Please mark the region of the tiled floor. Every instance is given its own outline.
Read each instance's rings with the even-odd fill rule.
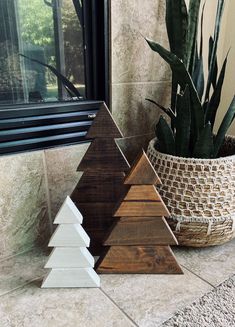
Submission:
[[[32,251],[0,262],[0,307],[1,327],[89,327],[127,327],[131,326],[156,327],[173,315],[175,311],[183,308],[197,298],[201,296],[226,279],[235,272],[235,240],[222,246],[204,249],[193,249],[175,248],[174,251],[178,260],[184,268],[185,275],[101,275],[101,289],[73,289],[69,290],[57,289],[52,290],[40,289],[41,278],[44,274],[43,265],[46,260],[45,256],[36,251]]]

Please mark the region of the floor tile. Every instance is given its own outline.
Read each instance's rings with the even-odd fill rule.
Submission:
[[[210,285],[204,282],[199,278],[187,271],[186,270],[184,275],[102,275],[101,281],[101,286],[105,293],[112,298],[119,307],[123,310],[141,327],[156,327],[169,318],[178,310],[183,308],[190,303],[213,288]]]
[[[174,253],[175,252],[180,263],[191,271],[209,282],[215,286],[219,284],[234,274],[235,270],[235,239],[223,245],[205,248],[178,248],[174,249]]]
[[[133,326],[132,322],[98,289],[39,289],[40,283],[34,282],[16,291],[6,295],[0,298],[0,307],[1,327],[54,327],[52,326],[61,327],[129,327]]]
[[[44,268],[43,268],[46,260],[45,256],[40,251],[36,250],[32,250],[32,251],[15,256],[0,262],[0,296],[22,286],[28,283],[33,280],[43,276],[46,272]]]

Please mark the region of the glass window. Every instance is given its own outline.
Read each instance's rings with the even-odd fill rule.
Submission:
[[[81,99],[85,98],[86,91],[84,65],[84,47],[82,26],[80,21],[82,4],[80,0],[1,0],[0,3],[0,105],[13,104],[18,104],[61,101],[65,101],[72,98]],[[71,82],[78,92],[76,94],[64,86]],[[77,10],[75,10],[74,4],[77,1]]]

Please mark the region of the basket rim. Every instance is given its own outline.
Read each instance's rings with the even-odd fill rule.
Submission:
[[[182,162],[180,161],[198,163],[202,163],[207,164],[205,163],[210,163],[214,164],[224,162],[230,162],[235,161],[235,154],[230,156],[215,158],[207,159],[199,158],[195,158],[191,157],[189,158],[177,156],[172,155],[161,152],[155,149],[154,144],[157,139],[157,137],[154,137],[149,143],[149,145],[151,148],[156,153],[160,156],[165,159],[177,161]],[[235,142],[235,137],[233,136],[228,135],[225,137],[230,138],[232,138]]]

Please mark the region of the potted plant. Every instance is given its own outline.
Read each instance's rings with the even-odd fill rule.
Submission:
[[[235,117],[235,96],[231,103],[216,134],[212,134],[217,111],[220,103],[222,88],[226,69],[228,53],[221,68],[219,72],[217,61],[217,51],[221,20],[224,7],[224,0],[218,0],[214,36],[209,38],[208,70],[208,76],[206,80],[203,65],[203,49],[205,41],[203,37],[203,24],[204,6],[200,12],[201,0],[190,0],[188,10],[184,0],[166,0],[166,23],[170,47],[169,51],[156,42],[146,39],[151,49],[159,54],[170,66],[172,73],[171,107],[167,108],[160,105],[153,100],[148,99],[160,108],[170,120],[167,121],[162,115],[156,126],[156,138],[150,142],[148,149],[148,155],[162,181],[161,196],[171,212],[169,223],[175,233],[180,245],[194,246],[198,247],[221,244],[234,237],[235,223],[235,137],[225,136]],[[198,37],[199,27],[201,24],[200,37]]]

